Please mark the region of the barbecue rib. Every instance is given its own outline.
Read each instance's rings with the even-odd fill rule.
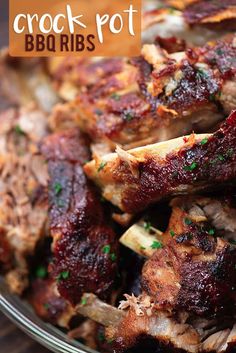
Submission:
[[[171,350],[171,344],[173,345],[172,349],[182,349],[188,352],[200,352],[204,351],[225,352],[230,344],[235,347],[235,329],[233,325],[235,320],[236,298],[235,290],[236,280],[236,247],[222,238],[223,228],[227,231],[228,225],[220,223],[220,228],[215,228],[208,217],[211,213],[210,208],[214,207],[216,200],[198,197],[196,198],[180,198],[172,201],[173,209],[168,228],[163,235],[163,240],[158,248],[144,266],[142,276],[143,294],[138,298],[126,296],[127,301],[121,303],[121,309],[128,309],[118,322],[107,329],[108,338],[113,339],[115,352],[122,352],[146,342],[144,350],[148,348],[151,340],[151,351],[155,352],[159,348]],[[230,208],[225,201],[219,200],[217,201],[221,206],[221,217],[231,217],[235,210]],[[235,223],[233,228],[235,233],[236,227]],[[217,215],[213,220],[217,220]]]
[[[51,135],[46,138],[42,145],[42,151],[48,161],[49,179],[49,202],[50,214],[49,212],[51,234],[53,238],[53,246],[54,260],[51,266],[51,270],[55,278],[57,278],[57,284],[60,294],[74,305],[80,301],[81,295],[85,292],[93,292],[104,298],[108,295],[116,272],[117,242],[114,234],[111,228],[105,224],[104,214],[97,195],[92,185],[87,181],[83,171],[82,166],[90,157],[88,146],[86,139],[79,131],[74,129],[61,133]]]
[[[113,352],[117,353],[126,352],[193,352],[231,352],[235,349],[236,329],[234,324],[235,318],[235,284],[236,278],[235,267],[236,263],[235,256],[236,248],[221,237],[230,228],[231,234],[235,239],[236,222],[232,218],[230,227],[227,223],[235,214],[234,201],[231,197],[216,199],[197,197],[187,197],[173,200],[171,204],[173,208],[168,228],[163,235],[161,245],[146,263],[143,269],[143,293],[138,297],[125,295],[127,301],[121,301],[120,310],[102,302],[92,294],[85,294],[83,298],[85,305],[80,304],[75,308],[78,312],[106,326],[106,337],[112,344]],[[217,213],[213,217],[211,209],[215,207],[218,202]],[[222,222],[218,223],[220,217]]]
[[[166,2],[171,5],[178,9],[183,10],[183,16],[186,22],[191,25],[216,24],[221,24],[221,26],[227,26],[227,30],[234,28],[235,30],[235,25],[233,21],[236,17],[236,0],[226,0],[222,1],[218,0],[189,0],[185,1],[173,0],[167,0]]]
[[[128,151],[124,151],[118,148],[116,153],[110,154],[92,161],[85,165],[84,169],[89,178],[93,180],[101,187],[104,197],[124,211],[130,213],[135,213],[144,209],[149,205],[169,196],[202,190],[206,188],[216,188],[220,186],[234,182],[236,175],[236,114],[234,111],[222,125],[220,129],[213,134],[207,135],[193,135],[135,149]]]
[[[127,149],[131,146],[140,146],[149,143],[162,141],[195,131],[195,132],[208,131],[235,107],[235,64],[236,48],[234,34],[223,39],[215,42],[210,42],[204,46],[186,50],[185,52],[168,53],[157,44],[144,45],[142,51],[142,57],[128,61],[124,59],[118,69],[114,68],[99,80],[94,79],[95,83],[84,88],[75,100],[66,104],[63,109],[63,114],[71,115],[78,123],[81,128],[88,133],[94,142],[110,144],[110,149],[114,148],[115,142]],[[61,111],[56,108],[51,119],[56,120]],[[102,60],[100,64],[103,69]]]

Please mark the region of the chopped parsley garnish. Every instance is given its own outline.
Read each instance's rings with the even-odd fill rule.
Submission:
[[[173,237],[175,236],[175,232],[172,230],[170,230],[170,234],[172,238]]]
[[[215,234],[215,230],[214,229],[210,229],[208,232],[209,235],[214,235]]]
[[[105,245],[102,250],[104,254],[109,254],[111,249],[111,246],[109,245]]]
[[[82,299],[81,297],[81,305],[83,305],[83,306],[87,304],[87,299],[83,297]]]
[[[151,246],[152,249],[159,249],[163,247],[162,243],[158,241],[153,241],[152,245]]]
[[[201,143],[199,144],[204,145],[208,142],[208,138],[206,137],[199,142]]]
[[[216,100],[216,95],[212,93],[212,94],[209,95],[209,99],[212,103],[213,102]]]
[[[98,172],[99,172],[104,169],[105,165],[106,167],[107,162],[102,161],[99,166],[98,168]]]
[[[42,279],[47,277],[48,271],[47,273],[47,268],[43,266],[39,266],[36,270],[36,274],[37,278],[41,278]]]
[[[115,253],[112,253],[110,256],[111,259],[114,263],[116,261],[117,257]]]
[[[218,158],[220,161],[224,161],[225,159],[223,155],[218,155]]]
[[[98,339],[100,342],[104,342],[105,341],[105,337],[103,333],[98,333]]]
[[[141,251],[142,250],[146,250],[146,247],[142,246],[140,246]]]
[[[106,340],[108,344],[111,344],[113,341],[113,339],[108,339]]]
[[[188,171],[192,171],[197,168],[197,163],[196,162],[192,162],[191,165],[187,166],[184,166],[184,170]]]
[[[146,231],[150,231],[151,227],[151,223],[149,222],[144,222],[143,226]]]
[[[43,305],[46,310],[48,310],[50,306],[48,303],[44,303]]]
[[[15,132],[19,135],[24,135],[25,134],[21,127],[18,125],[16,125],[14,129],[15,129]]]
[[[64,200],[60,199],[59,199],[57,203],[57,205],[59,208],[63,208],[65,205],[65,204]]]
[[[197,74],[198,73],[200,77],[204,78],[208,78],[209,77],[208,72],[207,72],[204,70],[200,68],[198,68],[197,70]]]
[[[227,151],[225,154],[226,157],[232,157],[234,153],[234,150],[231,148],[228,150]]]
[[[60,281],[60,280],[64,280],[68,279],[70,274],[68,270],[67,271],[63,271],[57,276],[57,280]]]
[[[224,52],[223,51],[221,48],[217,48],[219,49],[216,49],[216,53],[220,56],[223,55]]]
[[[103,115],[103,112],[99,109],[95,109],[95,114],[99,116]]]
[[[124,114],[124,119],[129,122],[133,119],[133,115],[131,113],[127,112],[125,113]]]
[[[185,218],[184,221],[185,224],[188,225],[192,224],[192,222],[189,218]]]
[[[116,94],[118,93],[113,93],[111,96],[112,99],[116,101],[119,101],[120,99],[120,95]]]
[[[55,194],[58,195],[61,193],[62,189],[62,185],[58,182],[56,182],[53,187],[54,189]]]

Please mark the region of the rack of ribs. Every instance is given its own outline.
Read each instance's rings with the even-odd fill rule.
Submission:
[[[99,157],[85,165],[84,169],[89,178],[99,185],[105,198],[124,211],[131,214],[143,210],[150,205],[163,199],[175,195],[195,192],[206,189],[216,188],[235,183],[236,171],[235,167],[236,149],[236,114],[234,111],[215,133],[203,135],[192,135],[134,149],[129,151],[125,151],[118,147],[116,153],[112,153],[102,157]]]
[[[236,54],[235,35],[232,34],[222,39],[208,43],[201,47],[189,48],[182,52],[169,53],[159,45],[160,40],[154,44],[147,44],[143,46],[141,57],[129,60],[125,59],[110,63],[113,68],[110,72],[103,69],[104,62],[100,59],[101,71],[97,70],[97,77],[101,75],[101,79],[94,78],[95,83],[84,87],[77,95],[75,99],[55,109],[52,115],[51,119],[56,121],[63,114],[72,115],[82,130],[89,134],[93,142],[108,144],[112,150],[115,144],[119,144],[125,149],[170,139],[194,131],[198,133],[208,131],[229,114],[235,105],[235,76],[236,64],[234,59]],[[88,62],[88,67],[84,68],[85,71],[96,64]]]
[[[76,128],[62,133],[56,133],[47,137],[43,142],[41,148],[44,155],[48,162],[49,180],[49,211],[50,229],[53,240],[53,250],[54,258],[50,270],[51,274],[57,281],[58,290],[62,296],[74,305],[80,302],[81,296],[84,292],[92,292],[103,298],[107,298],[110,292],[113,281],[116,274],[117,246],[117,241],[111,227],[106,225],[104,212],[98,196],[95,189],[86,178],[82,168],[83,164],[91,157],[86,139]]]

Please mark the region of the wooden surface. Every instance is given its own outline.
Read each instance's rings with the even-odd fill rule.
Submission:
[[[0,312],[0,352],[3,353],[49,353],[49,351],[34,341],[17,328]],[[0,0],[0,47],[8,45],[8,0]]]

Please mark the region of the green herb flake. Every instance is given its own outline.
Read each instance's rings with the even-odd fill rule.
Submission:
[[[208,142],[208,138],[206,137],[199,142],[201,143],[199,144],[204,145]]]
[[[146,231],[150,231],[151,227],[151,223],[149,222],[144,222],[143,226]]]
[[[162,243],[158,241],[153,241],[152,245],[151,246],[152,249],[159,249],[163,247]]]
[[[191,225],[192,223],[192,222],[189,218],[185,218],[184,221],[185,224],[187,225]]]
[[[213,102],[216,100],[216,95],[212,93],[212,94],[209,95],[209,99],[212,103]]]
[[[170,230],[170,234],[172,238],[173,237],[175,236],[175,232],[172,230]]]
[[[58,182],[56,182],[53,187],[54,189],[55,194],[58,195],[61,193],[62,189],[62,185]]]
[[[87,304],[87,299],[83,297],[81,299],[81,305],[84,306]]]
[[[140,250],[146,250],[146,247],[142,246],[140,246]]]
[[[107,162],[102,161],[99,166],[98,168],[98,172],[102,171],[106,165],[107,163]]]
[[[65,205],[65,204],[64,200],[60,199],[57,201],[57,205],[59,208],[63,208]]]
[[[132,114],[127,112],[128,113],[124,113],[124,119],[129,122],[133,119],[133,115]]]
[[[188,171],[192,171],[197,168],[197,163],[196,162],[192,162],[191,165],[187,166],[184,166],[184,170]]]
[[[105,337],[103,333],[98,333],[98,339],[100,342],[104,342],[105,341]]]
[[[208,71],[207,73],[205,70],[204,70],[200,68],[198,68],[197,70],[197,74],[198,73],[200,77],[205,79],[209,77]]]
[[[100,116],[104,114],[103,113],[100,109],[95,109],[95,111],[94,111],[96,115]]]
[[[63,271],[57,276],[57,280],[59,281],[68,279],[70,274],[68,270],[64,271]]]
[[[50,306],[48,303],[44,303],[43,306],[45,309],[46,310],[48,310]]]
[[[111,96],[112,99],[116,101],[119,101],[120,99],[120,95],[116,94],[118,93],[113,93]]]
[[[108,344],[110,344],[115,340],[111,339],[108,339],[106,340]]]
[[[218,155],[218,158],[220,161],[224,161],[225,159],[223,155]]]
[[[110,256],[111,259],[114,263],[116,261],[117,257],[115,253],[112,253]]]
[[[234,155],[234,151],[231,147],[229,150],[228,149],[225,155],[228,157],[232,157]]]
[[[24,131],[22,129],[19,125],[16,125],[14,129],[17,134],[20,135],[25,135]]]
[[[48,271],[47,273],[47,268],[44,266],[39,266],[36,270],[36,277],[39,278],[43,279],[47,277]]]
[[[109,245],[105,245],[102,250],[104,254],[109,254],[111,249],[111,246]]]
[[[217,48],[219,49],[216,49],[216,53],[220,56],[224,54],[223,50],[221,48]]]
[[[215,230],[214,229],[210,229],[208,232],[209,235],[214,235],[215,234]]]

